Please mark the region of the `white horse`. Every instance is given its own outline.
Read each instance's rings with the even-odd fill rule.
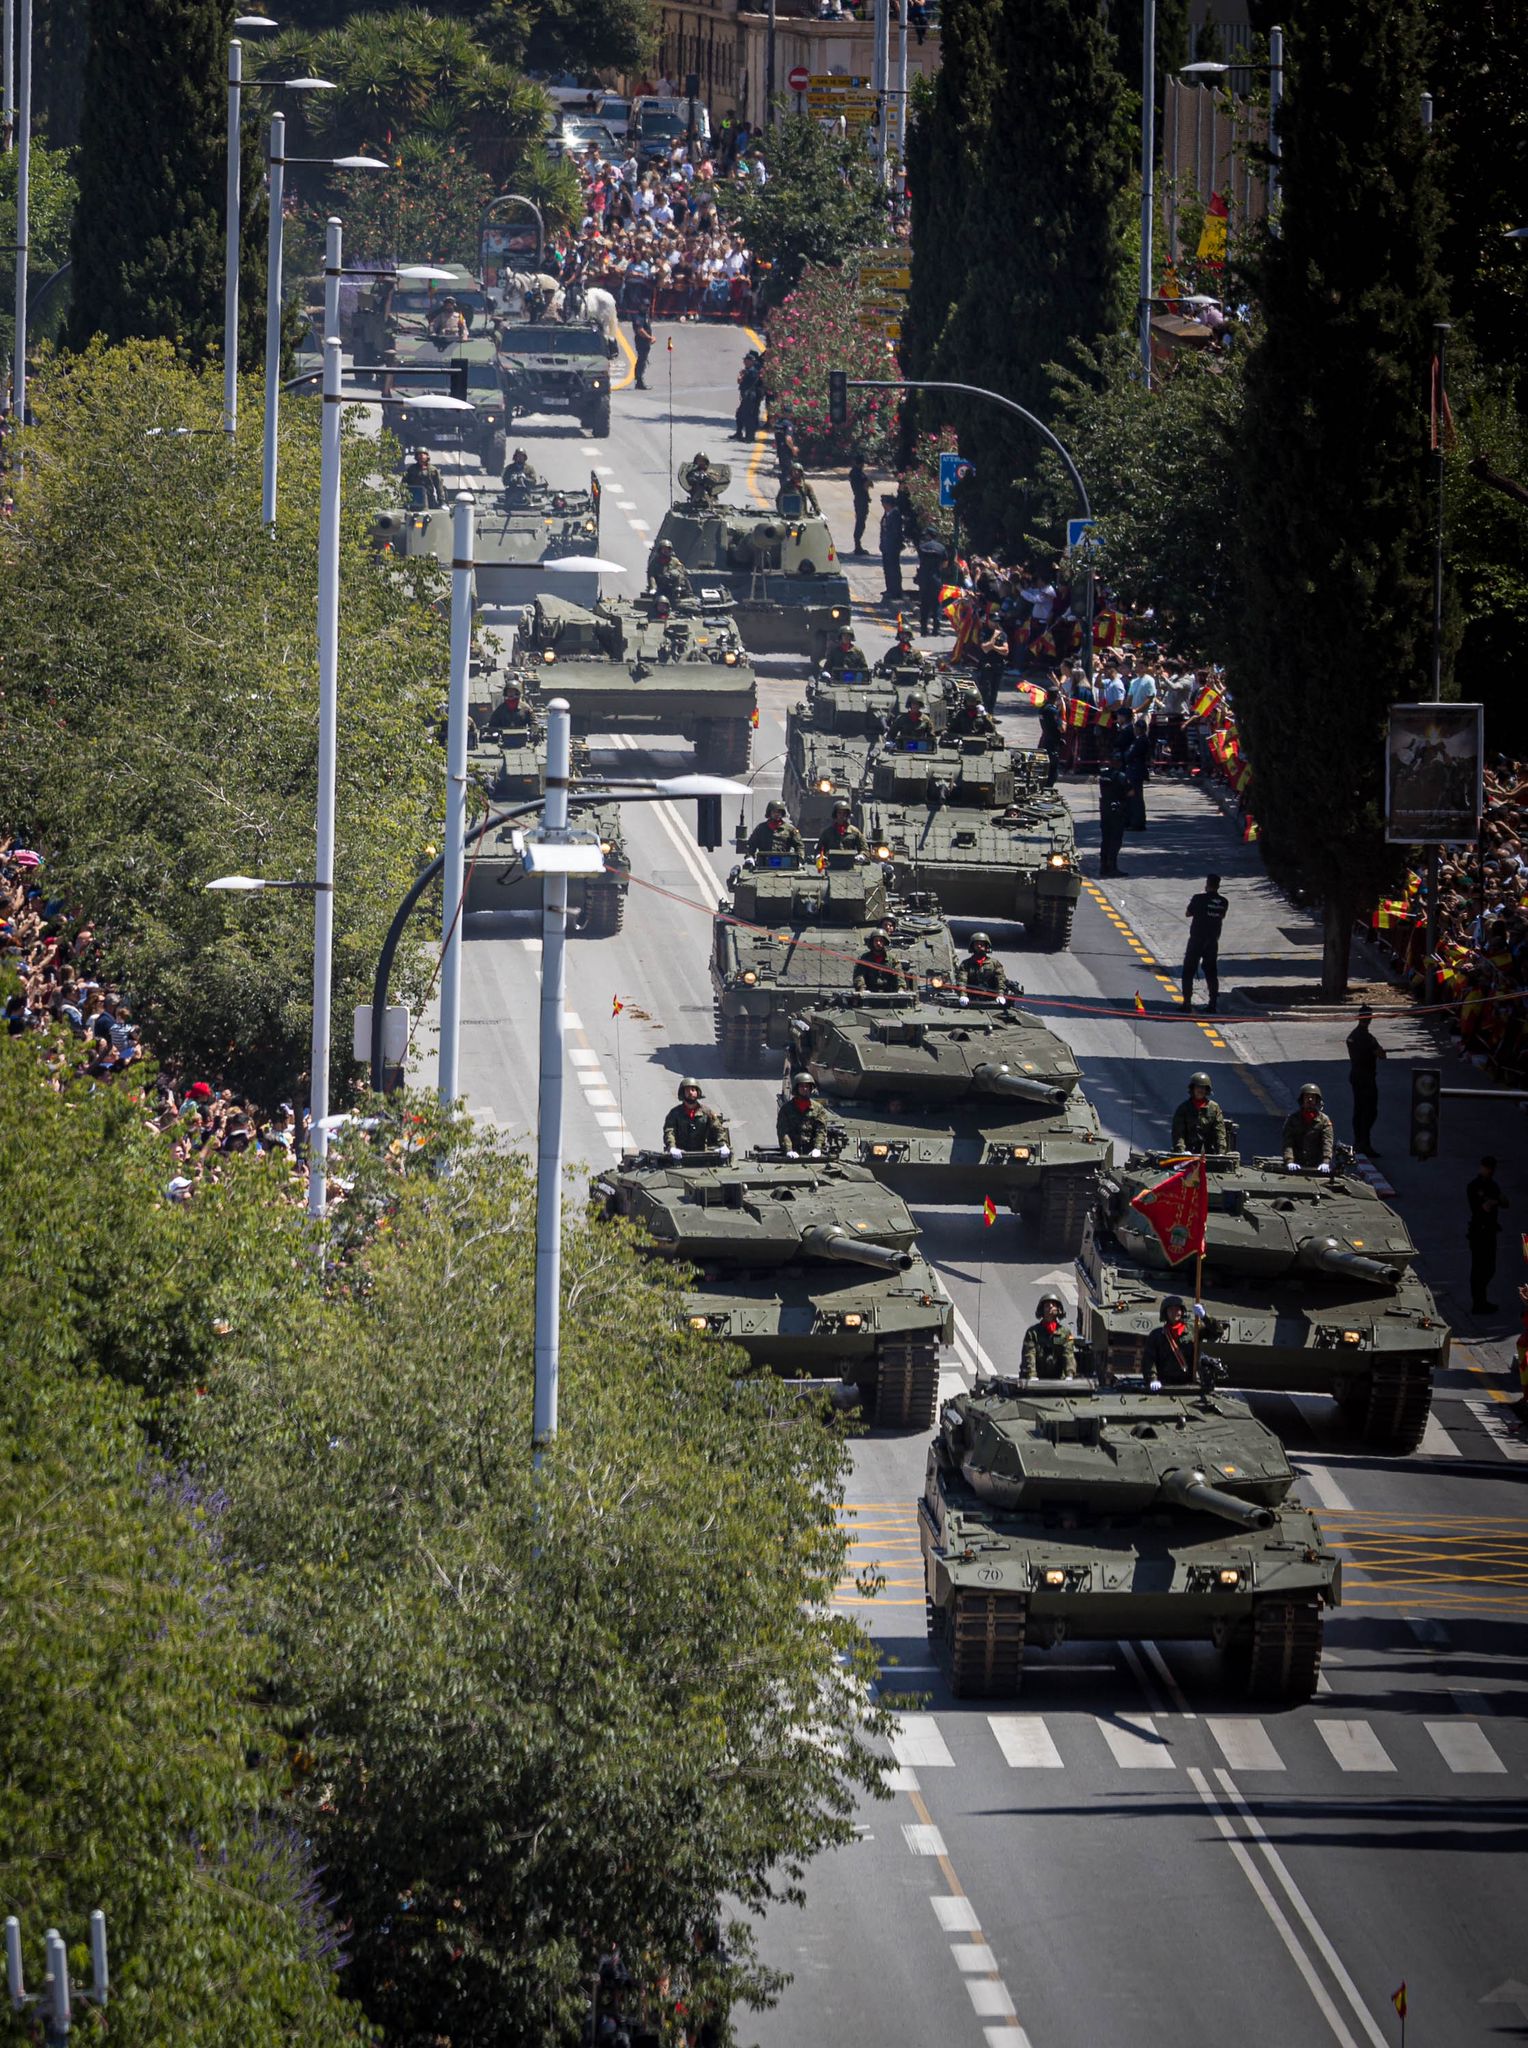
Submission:
[[[594,321],[607,342],[616,342],[619,327],[617,303],[613,295],[605,288],[590,286],[583,290],[581,307],[582,317]]]
[[[526,309],[526,295],[534,290],[542,293],[545,309],[544,317],[558,317],[561,312],[563,296],[562,288],[557,279],[546,273],[508,272],[502,277],[503,310],[513,317],[523,317]]]

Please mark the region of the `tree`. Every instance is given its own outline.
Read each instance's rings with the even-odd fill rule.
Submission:
[[[1247,367],[1239,557],[1243,599],[1234,689],[1266,860],[1275,877],[1306,889],[1324,909],[1324,992],[1336,997],[1346,986],[1350,933],[1356,910],[1384,893],[1398,865],[1382,834],[1382,761],[1386,706],[1427,692],[1430,610],[1427,396],[1433,323],[1441,313],[1438,198],[1418,108],[1423,80],[1419,0],[1335,0],[1300,10],[1288,34],[1281,235],[1265,241],[1256,271],[1266,323]]]
[[[773,413],[792,420],[803,456],[813,464],[847,460],[856,447],[877,463],[892,460],[897,429],[897,394],[850,390],[848,424],[837,429],[828,421],[828,370],[842,368],[849,376],[876,379],[896,378],[898,370],[890,343],[859,325],[859,313],[868,298],[849,273],[809,266],[796,289],[772,310],[767,321],[767,368]]]
[[[36,302],[42,286],[68,261],[77,193],[69,151],[53,150],[34,140],[31,147],[29,193],[29,281],[32,300],[28,322],[29,345],[34,348],[40,339],[51,339],[57,334],[68,299],[67,279],[61,281],[42,307]],[[18,153],[0,154],[0,247],[15,244],[17,223],[16,200]],[[0,358],[11,359],[14,338],[14,305],[8,293],[0,317]]]
[[[198,364],[218,351],[222,334],[223,227],[226,139],[224,9],[212,0],[92,0],[78,173],[79,199],[73,238],[73,308],[69,332],[72,347],[83,347],[95,334],[115,343],[133,337],[166,337]]]
[[[798,284],[807,263],[838,266],[852,253],[882,239],[885,221],[880,193],[862,141],[830,137],[812,117],[789,115],[770,134],[767,156],[769,183],[739,191],[733,205],[734,216],[747,243],[773,266],[761,295],[765,304],[775,304]]]
[[[1109,39],[1093,0],[1007,0],[994,31],[994,61],[1003,84],[1002,118],[992,120],[982,155],[977,192],[1002,194],[1007,227],[999,261],[968,261],[964,283],[934,357],[937,375],[1000,391],[1043,419],[1050,405],[1050,365],[1066,360],[1073,346],[1092,347],[1119,325],[1124,311],[1121,252],[1123,160],[1118,141],[1119,80],[1112,67]],[[1017,492],[1037,460],[1036,436],[1011,414],[977,401],[957,400],[946,405],[966,453],[980,458],[964,510],[981,537],[1018,543],[1031,522],[1029,503]],[[974,254],[979,245],[968,233],[965,248]]]

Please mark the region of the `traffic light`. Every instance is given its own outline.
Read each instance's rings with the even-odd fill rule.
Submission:
[[[1420,1067],[1411,1070],[1410,1155],[1420,1160],[1433,1159],[1437,1154],[1440,1135],[1441,1069],[1436,1067]]]
[[[830,424],[840,426],[847,425],[847,372],[839,370],[830,370],[828,377],[829,414]]]
[[[718,794],[698,797],[697,802],[697,814],[696,835],[698,845],[704,849],[715,850],[722,846],[722,821],[721,796]]]

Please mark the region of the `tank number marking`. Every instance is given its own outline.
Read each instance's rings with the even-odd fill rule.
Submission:
[[[984,1582],[999,1582],[1003,1575],[1000,1569],[992,1567],[978,1567],[977,1577]]]

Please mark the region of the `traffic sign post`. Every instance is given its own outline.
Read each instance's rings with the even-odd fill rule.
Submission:
[[[1072,518],[1067,521],[1067,550],[1074,550],[1085,541],[1096,521],[1091,518]]]
[[[796,112],[799,117],[804,111],[803,95],[810,84],[810,74],[806,67],[797,65],[787,73],[787,85],[796,96]]]
[[[941,509],[954,509],[957,503],[956,494],[957,487],[975,474],[975,465],[954,452],[941,452],[939,459],[939,494],[938,501]]]

